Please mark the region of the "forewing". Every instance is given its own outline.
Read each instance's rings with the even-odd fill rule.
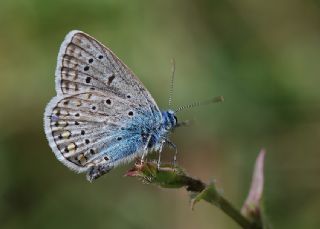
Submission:
[[[149,112],[157,119],[161,118],[159,109],[151,95],[136,76],[132,72],[113,52],[91,36],[80,31],[70,31],[67,35],[60,48],[56,72],[56,90],[58,94],[66,95],[75,94],[86,91],[112,92],[118,94],[118,96],[131,98],[137,101],[142,106],[146,107]]]

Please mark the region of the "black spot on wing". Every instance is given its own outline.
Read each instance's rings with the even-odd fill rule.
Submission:
[[[107,83],[110,87],[110,85],[115,78],[115,75],[114,74],[112,75],[108,78],[108,81]]]

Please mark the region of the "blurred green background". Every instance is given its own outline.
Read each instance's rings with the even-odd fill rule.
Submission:
[[[248,192],[254,161],[261,147],[265,147],[267,151],[266,169],[265,206],[273,228],[320,228],[320,186],[319,182],[320,164],[320,62],[320,2],[315,0],[251,1],[211,0],[170,0],[154,1],[94,0],[88,1],[0,0],[0,23],[1,27],[0,46],[0,156],[0,228],[198,228],[239,228],[236,224],[217,209],[204,202],[197,205],[195,211],[190,211],[187,193],[183,190],[163,190],[122,176],[132,165],[122,166],[91,184],[81,175],[75,174],[56,160],[46,141],[43,128],[43,112],[48,101],[55,95],[54,84],[54,73],[59,46],[67,32],[74,29],[83,30],[110,47],[141,79],[163,109],[167,108],[170,72],[170,58],[175,57],[177,63],[174,105],[180,105],[217,95],[224,95],[225,103],[180,112],[179,120],[190,119],[195,121],[191,127],[177,130],[171,138],[179,148],[178,163],[190,173],[206,181],[215,179],[227,198],[240,208]],[[171,161],[172,151],[165,150],[166,160]]]

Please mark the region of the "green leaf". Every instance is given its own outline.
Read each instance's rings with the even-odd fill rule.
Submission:
[[[220,197],[220,195],[216,188],[216,187],[214,183],[210,183],[205,189],[199,193],[192,193],[191,198],[191,208],[194,209],[195,204],[199,202],[200,200],[204,200],[215,205],[218,205]]]

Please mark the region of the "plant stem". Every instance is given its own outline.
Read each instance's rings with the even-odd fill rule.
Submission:
[[[219,208],[243,228],[246,229],[262,229],[261,224],[257,224],[257,222],[251,221],[243,216],[240,211],[236,209],[233,205],[218,192],[214,184],[212,183],[208,185],[200,180],[192,177],[186,174],[182,168],[178,167],[173,168],[169,165],[162,165],[159,169],[156,163],[148,162],[143,163],[136,163],[134,167],[126,173],[126,176],[136,177],[144,182],[144,183],[155,184],[163,188],[178,188],[185,187],[187,191],[191,193],[192,197],[192,207],[197,202],[204,200],[218,207]]]
[[[262,227],[258,227],[254,224],[248,221],[245,217],[241,215],[240,211],[234,208],[231,203],[221,196],[220,196],[218,205],[216,206],[218,207],[225,213],[241,226],[242,228],[247,229],[257,229]]]
[[[241,226],[242,228],[247,229],[257,229],[262,228],[257,226],[252,223],[241,214],[239,210],[238,210],[226,199],[217,192],[216,193],[215,199],[213,202],[209,199],[203,198],[209,203],[213,204],[219,208]],[[185,181],[186,190],[192,192],[199,193],[203,191],[207,186],[205,183],[200,180],[193,178],[189,176],[183,176],[183,177]]]

